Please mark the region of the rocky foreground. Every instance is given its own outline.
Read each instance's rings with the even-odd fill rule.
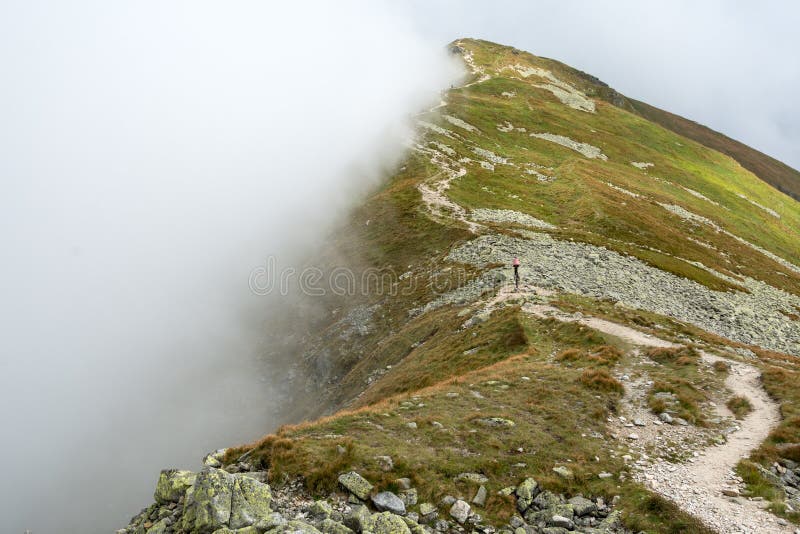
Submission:
[[[486,525],[477,510],[484,506],[487,499],[486,476],[476,473],[463,473],[458,477],[475,483],[477,489],[471,503],[448,495],[437,504],[418,502],[416,490],[408,479],[397,479],[398,494],[389,491],[375,492],[372,484],[356,472],[342,473],[338,478],[340,491],[323,500],[313,500],[304,491],[301,481],[286,484],[274,491],[266,482],[267,472],[254,471],[245,460],[224,468],[220,461],[225,451],[218,451],[206,457],[205,466],[199,473],[173,469],[161,471],[154,496],[155,503],[141,511],[125,528],[118,530],[116,534],[228,534],[293,533],[322,534],[419,534],[476,532],[486,534],[564,534],[575,532],[590,534],[631,532],[622,527],[620,514],[601,498],[586,498],[580,495],[569,498],[545,490],[532,478],[525,479],[518,486],[504,488],[500,493],[516,504],[516,512],[507,524],[498,526]]]

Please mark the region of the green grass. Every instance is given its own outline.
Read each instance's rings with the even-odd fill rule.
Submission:
[[[731,411],[737,419],[742,419],[751,412],[753,409],[751,402],[744,396],[737,395],[731,398],[726,404],[726,405]]]

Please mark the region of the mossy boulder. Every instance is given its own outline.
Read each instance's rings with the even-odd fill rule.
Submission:
[[[267,531],[268,534],[322,534],[319,530],[309,523],[295,520],[296,521],[291,521]]]
[[[155,501],[160,504],[166,504],[172,502],[178,502],[179,500],[194,483],[197,475],[190,471],[173,469],[161,470],[154,495]]]
[[[359,474],[353,471],[339,475],[338,482],[342,487],[357,497],[362,500],[366,500],[369,496],[373,488],[372,484],[371,484]]]
[[[372,515],[372,527],[371,531],[375,534],[412,534],[408,526],[402,517],[388,512],[380,512]]]
[[[234,476],[215,468],[206,468],[197,475],[194,485],[186,493],[186,499],[184,505],[182,528],[190,534],[209,534],[223,527],[229,526],[234,483]]]
[[[237,475],[233,484],[229,525],[233,529],[249,526],[269,518],[272,513],[270,507],[272,498],[269,486],[245,475]]]

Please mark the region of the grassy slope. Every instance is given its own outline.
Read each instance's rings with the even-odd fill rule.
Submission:
[[[443,259],[451,247],[471,237],[459,224],[434,223],[427,215],[416,186],[439,171],[422,155],[412,152],[397,173],[365,203],[330,243],[330,257],[348,258],[349,265],[409,274],[410,290],[391,296],[374,291],[353,300],[332,299],[325,305],[339,317],[357,305],[380,305],[371,333],[343,340],[333,320],[323,322],[304,358],[311,368],[324,358],[329,361],[319,379],[326,384],[329,403],[348,408],[326,418],[286,427],[256,443],[231,450],[228,459],[254,447],[253,459],[269,469],[273,484],[300,475],[314,493],[332,491],[339,472],[355,468],[382,488],[394,488],[394,479],[408,475],[420,491],[420,501],[438,502],[445,493],[471,498],[475,488],[452,482],[453,475],[467,470],[488,474],[491,497],[482,515],[493,521],[505,520],[513,507],[495,492],[530,475],[554,491],[623,497],[620,504],[630,528],[655,532],[705,532],[694,520],[629,480],[598,479],[599,471],[621,472],[623,450],[591,435],[604,435],[606,414],[614,411],[621,393],[609,375],[618,360],[592,356],[623,346],[586,328],[530,318],[513,306],[502,309],[476,328],[463,329],[462,307],[454,306],[411,318],[408,311],[433,299],[438,292],[432,281],[449,278]],[[463,206],[514,209],[557,224],[556,235],[599,244],[637,256],[650,264],[722,290],[732,285],[683,260],[694,260],[729,275],[744,274],[800,294],[800,279],[797,274],[723,234],[686,222],[658,206],[655,201],[680,205],[793,262],[800,263],[800,211],[794,201],[778,193],[726,156],[601,100],[595,115],[567,108],[551,94],[505,71],[489,81],[450,91],[444,113],[457,116],[480,129],[475,133],[456,128],[434,113],[424,118],[457,133],[457,139],[428,132],[427,141],[446,143],[464,157],[476,158],[475,145],[512,159],[518,166],[497,165],[493,173],[468,163],[469,174],[453,183],[448,195]],[[787,420],[754,459],[766,462],[776,457],[780,443],[798,441],[799,397],[792,385],[798,371],[792,358],[762,353],[768,363],[765,384],[783,403]],[[670,319],[579,297],[557,296],[560,307],[593,313],[647,329],[657,327],[660,336],[679,339],[685,334],[715,345],[726,341]],[[494,71],[514,62],[546,67],[560,78],[601,97],[602,90],[582,74],[548,60],[489,43],[464,40],[477,62]],[[590,160],[565,148],[527,136],[528,132],[555,132],[600,147],[610,160]],[[661,377],[664,386],[686,390],[686,416],[702,424],[702,414],[694,413],[692,390],[675,378],[696,379],[691,360]],[[552,168],[557,180],[544,184],[522,171],[524,161]],[[514,420],[512,429],[486,429],[477,420],[491,415]],[[388,474],[380,470],[374,456],[391,454],[396,468]],[[570,482],[551,472],[555,465],[568,465],[577,476]],[[742,194],[781,213],[779,221],[737,195]],[[603,183],[607,181],[648,198],[636,200]],[[507,121],[528,131],[501,133],[496,126]],[[655,163],[646,173],[630,165],[631,160]],[[713,246],[712,250],[685,239],[687,233]],[[700,192],[719,206],[690,194],[683,187]],[[515,91],[515,98],[501,97],[503,91]],[[377,369],[381,377],[366,384]]]
[[[732,157],[744,167],[769,184],[795,199],[800,200],[800,172],[779,161],[744,144],[702,125],[684,118],[633,99],[627,99],[634,112],[680,135],[684,136]]]

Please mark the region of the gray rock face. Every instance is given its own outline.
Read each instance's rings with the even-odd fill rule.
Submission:
[[[405,504],[398,496],[391,492],[385,491],[377,494],[372,497],[372,501],[376,509],[380,511],[386,511],[400,515],[405,515],[406,511]]]
[[[230,528],[236,529],[256,524],[269,519],[271,515],[270,505],[272,498],[269,486],[249,477],[237,475],[234,483],[231,504],[231,511],[229,523]]]
[[[366,500],[373,488],[372,484],[371,484],[359,474],[353,471],[352,471],[339,476],[338,481],[343,488],[362,500]]]
[[[232,475],[218,469],[207,467],[197,475],[194,485],[187,492],[183,513],[182,529],[192,534],[209,534],[222,527],[228,526],[230,518],[234,479]]]
[[[461,524],[464,524],[467,520],[470,514],[471,509],[469,504],[464,501],[459,499],[454,502],[449,511],[450,515],[457,521]]]

